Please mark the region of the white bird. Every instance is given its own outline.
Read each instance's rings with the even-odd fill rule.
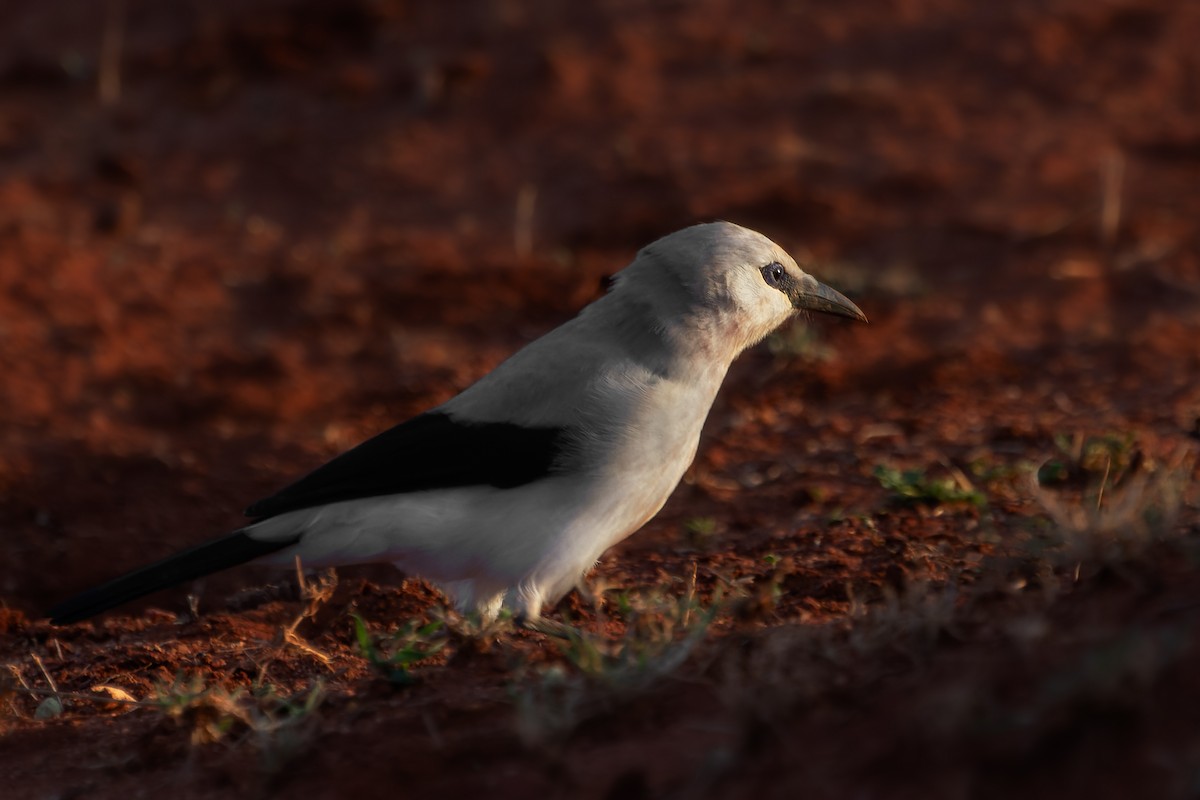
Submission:
[[[245,562],[287,566],[298,556],[307,568],[383,561],[438,584],[460,608],[492,619],[506,606],[529,623],[578,583],[606,549],[637,531],[659,511],[695,457],[703,423],[733,359],[801,309],[867,320],[854,303],[804,272],[784,250],[761,234],[724,221],[688,227],[646,246],[614,280],[608,292],[569,321],[521,349],[472,386],[444,404],[375,436],[245,511],[256,521],[233,533],[118,578],[58,605],[48,613],[54,623],[76,622],[145,594]]]

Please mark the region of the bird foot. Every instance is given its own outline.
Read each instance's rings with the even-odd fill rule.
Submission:
[[[579,634],[577,629],[563,623],[541,617],[542,616],[532,617],[522,612],[517,614],[514,621],[517,625],[527,630],[566,640],[577,638]]]

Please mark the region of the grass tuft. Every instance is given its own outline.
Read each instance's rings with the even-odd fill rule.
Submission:
[[[1179,447],[1160,462],[1152,460],[1135,447],[1131,436],[1108,435],[1060,442],[1061,455],[1044,463],[1033,476],[1031,491],[1034,499],[1051,521],[1049,549],[1054,551],[1060,562],[1079,564],[1085,562],[1114,566],[1137,559],[1154,543],[1176,538],[1181,531],[1180,518],[1194,484],[1196,457],[1190,447]]]
[[[442,632],[444,622],[437,620],[424,624],[410,620],[396,632],[385,637],[376,637],[371,634],[361,616],[352,614],[355,637],[362,655],[381,676],[394,686],[409,686],[417,681],[410,671],[413,666],[435,655],[446,646],[447,640]]]
[[[325,696],[323,684],[319,681],[306,691],[290,697],[282,695],[272,685],[261,686],[252,691],[242,688],[228,689],[222,686],[207,684],[199,674],[188,677],[180,674],[171,681],[157,684],[150,700],[139,704],[159,711],[191,728],[191,740],[194,745],[210,744],[230,739],[247,739],[263,754],[265,770],[274,774],[303,752],[311,741],[313,732],[312,723]]]
[[[625,624],[622,635],[614,638],[571,627],[559,645],[562,660],[536,668],[522,676],[513,689],[517,710],[517,732],[529,747],[541,747],[560,739],[586,720],[642,694],[666,676],[676,673],[700,644],[723,607],[719,597],[706,607],[697,599],[694,569],[684,593],[676,598],[659,591],[620,592],[606,599],[613,622]]]
[[[901,470],[888,465],[876,465],[873,474],[882,487],[891,493],[893,500],[901,504],[910,505],[922,504],[936,506],[946,504],[966,504],[978,507],[986,506],[986,497],[957,469],[947,478],[930,478],[923,469],[911,469]]]

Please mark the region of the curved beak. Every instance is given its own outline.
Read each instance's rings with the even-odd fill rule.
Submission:
[[[789,293],[794,308],[848,317],[866,323],[868,318],[853,302],[837,291],[806,274],[804,280],[797,282],[794,291]]]

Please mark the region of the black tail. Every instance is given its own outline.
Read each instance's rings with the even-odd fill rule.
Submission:
[[[286,548],[299,540],[299,536],[283,541],[264,541],[252,538],[242,530],[223,538],[202,544],[117,578],[107,583],[80,594],[52,608],[48,613],[53,624],[67,624],[85,619],[150,593],[210,574]]]

